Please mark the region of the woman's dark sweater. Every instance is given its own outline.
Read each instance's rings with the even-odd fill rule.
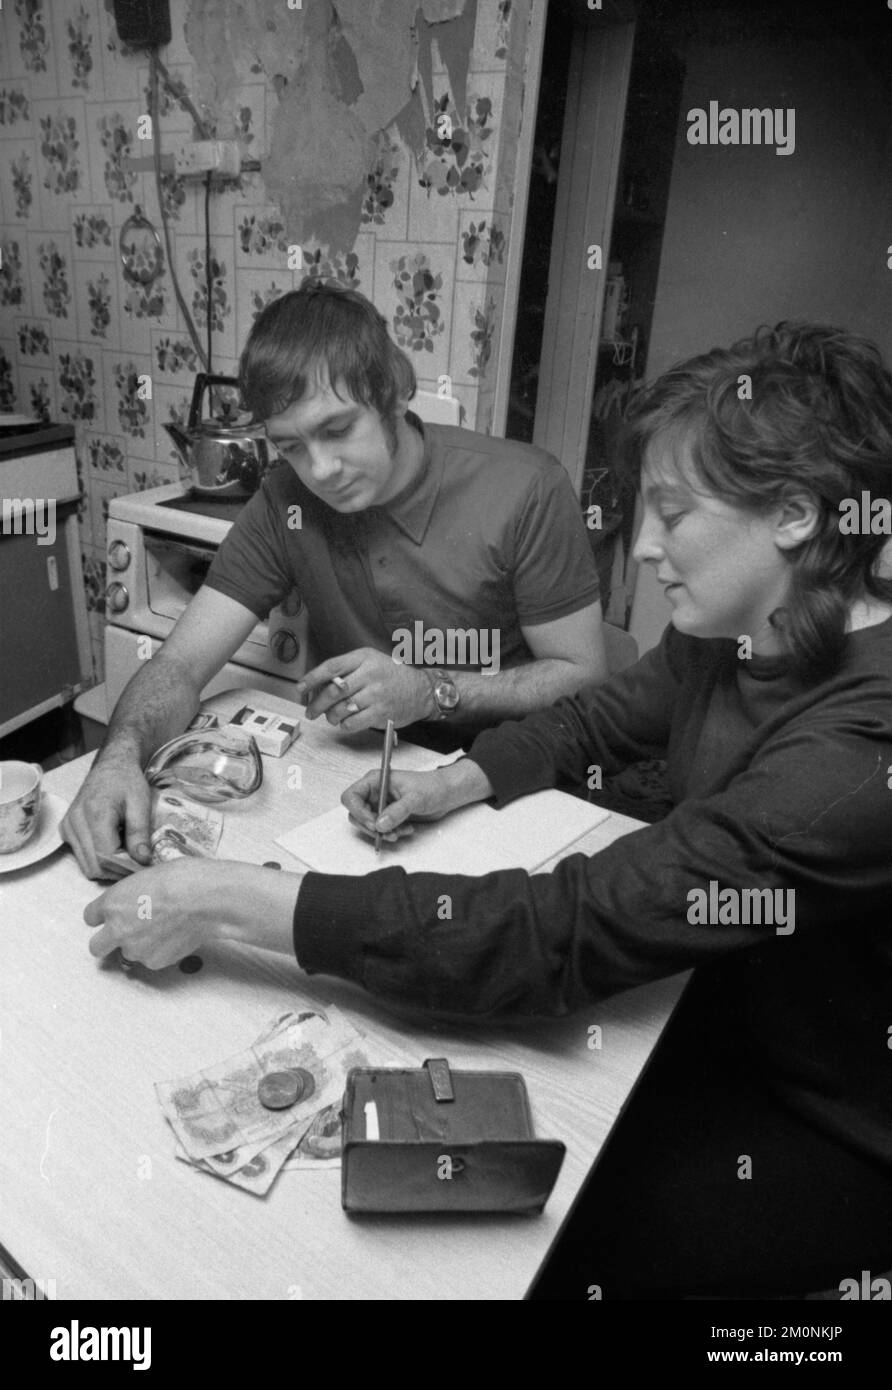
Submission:
[[[478,736],[470,753],[494,786],[496,806],[562,781],[582,783],[594,764],[608,777],[632,760],[665,754],[675,809],[665,818],[591,855],[572,854],[547,875],[505,870],[481,877],[410,874],[395,866],[361,878],[307,873],[294,912],[294,945],[301,967],[354,979],[375,994],[423,1007],[476,1014],[555,1014],[694,965],[706,970],[713,986],[715,1044],[737,1052],[798,1113],[860,1152],[892,1166],[892,619],[848,636],[844,663],[835,675],[807,687],[792,676],[782,658],[739,659],[734,641],[694,639],[668,628],[658,648],[605,684]],[[743,890],[771,890],[771,904],[795,905],[795,921],[703,921],[692,920],[692,890],[710,891],[745,908]],[[451,920],[440,920],[438,906],[444,893],[451,897]]]

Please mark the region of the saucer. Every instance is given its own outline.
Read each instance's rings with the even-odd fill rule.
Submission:
[[[52,792],[43,791],[37,827],[30,839],[19,850],[6,854],[0,854],[0,874],[23,868],[37,862],[52,853],[64,843],[59,832],[59,825],[70,804],[62,797]]]

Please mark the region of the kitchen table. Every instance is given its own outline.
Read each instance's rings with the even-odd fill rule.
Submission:
[[[350,984],[325,976],[304,977],[294,959],[241,946],[204,949],[201,973],[124,971],[90,956],[82,909],[102,889],[84,879],[67,847],[28,868],[0,876],[0,1251],[61,1299],[517,1299],[528,1289],[604,1141],[635,1086],[684,986],[684,975],[639,988],[559,1020],[446,1024],[400,1013]],[[157,1101],[152,1083],[188,1074],[245,1048],[277,1012],[336,1004],[366,1037],[372,1057],[376,1038],[409,1053],[417,1066],[430,1056],[447,1056],[454,1068],[515,1069],[526,1077],[537,1136],[563,1140],[568,1151],[557,1183],[542,1216],[348,1217],[340,1207],[340,1171],[283,1171],[266,1198],[259,1198],[175,1160],[172,1136]],[[345,786],[380,760],[380,734],[343,738],[323,721],[303,722],[301,739],[280,759],[264,758],[265,784],[245,802],[227,803],[219,857],[304,868],[275,843],[276,834],[335,807]],[[640,824],[613,814],[571,847],[593,853]],[[46,787],[70,800],[87,772],[89,756],[49,773]],[[212,698],[204,707],[228,715],[251,694],[242,690]],[[403,765],[427,769],[441,761],[432,752],[403,746]],[[293,766],[301,767],[299,792],[288,781]],[[257,703],[286,708],[258,691]]]

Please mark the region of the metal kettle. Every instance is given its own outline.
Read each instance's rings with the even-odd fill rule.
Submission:
[[[181,461],[181,477],[195,494],[229,498],[250,497],[258,488],[262,479],[278,460],[260,425],[252,422],[247,413],[228,408],[218,417],[202,417],[202,403],[206,390],[213,386],[239,386],[237,378],[199,373],[196,378],[186,429],[172,422],[163,426],[173,441]]]

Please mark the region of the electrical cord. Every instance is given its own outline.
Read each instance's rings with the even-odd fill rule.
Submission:
[[[204,202],[205,224],[205,260],[206,308],[207,373],[212,373],[213,348],[212,339],[212,298],[213,278],[211,262],[210,207],[212,175],[210,171],[205,175],[205,198]]]
[[[156,51],[152,48],[149,52],[150,80],[150,95],[154,175],[169,270],[177,302],[183,315],[187,330],[194,346],[201,366],[206,371],[210,370],[195,325],[181,290],[175,267],[171,242],[169,222],[164,203],[161,173],[161,160],[158,79],[159,69],[162,65]],[[208,305],[208,323],[210,326],[210,299]]]
[[[206,343],[206,370],[210,375],[213,370],[212,311],[213,276],[211,258],[210,221],[210,199],[212,183],[212,175],[210,171],[205,175],[205,282],[207,302]],[[213,139],[213,132],[204,118],[200,115],[185,86],[179,79],[173,77],[156,52],[157,66],[167,90],[192,117],[199,135],[204,139]]]
[[[212,133],[205,120],[199,113],[182,82],[171,75],[158,54],[157,50],[153,50],[157,68],[164,80],[167,91],[175,98],[192,117],[201,137],[206,140],[212,138]]]

